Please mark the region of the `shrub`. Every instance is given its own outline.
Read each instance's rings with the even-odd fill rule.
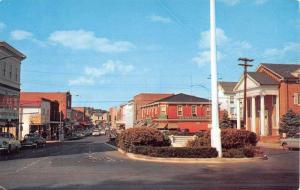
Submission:
[[[152,128],[140,127],[136,127],[138,128],[133,128],[127,129],[120,134],[117,138],[117,143],[118,147],[128,152],[132,146],[170,146],[170,140],[162,134],[159,130]]]
[[[254,157],[255,155],[255,151],[256,153],[255,147],[251,146],[248,146],[240,148],[222,149],[222,153],[224,158],[237,158],[250,157]]]
[[[218,156],[218,154],[215,148],[206,147],[198,148],[178,147],[162,147],[142,146],[133,146],[131,150],[132,153],[146,155],[156,157],[164,157],[183,158],[213,158]]]
[[[299,115],[291,110],[288,110],[288,111],[281,119],[279,131],[281,133],[286,133],[288,138],[289,137],[294,136],[295,134],[300,132],[300,115]]]
[[[230,119],[229,118],[228,113],[226,110],[223,115],[222,119],[220,123],[220,128],[232,128],[233,127]]]
[[[209,147],[211,146],[210,138],[209,133],[202,133],[201,135],[196,137],[196,139],[188,141],[186,146],[190,148],[194,148]]]

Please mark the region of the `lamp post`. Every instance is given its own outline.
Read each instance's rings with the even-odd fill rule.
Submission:
[[[212,117],[211,138],[211,146],[215,148],[218,152],[218,157],[222,157],[221,136],[221,131],[219,127],[219,117],[218,104],[217,83],[217,73],[216,52],[216,34],[215,13],[215,0],[210,0],[210,48],[211,68],[211,89],[212,112]]]

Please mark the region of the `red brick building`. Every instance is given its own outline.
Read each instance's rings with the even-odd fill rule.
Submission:
[[[134,104],[134,123],[137,123],[141,121],[142,120],[142,116],[141,107],[147,104],[163,98],[165,98],[173,95],[175,94],[167,94],[157,93],[141,93],[135,96],[134,96],[133,100]]]
[[[279,126],[280,118],[290,109],[300,114],[300,64],[269,64],[263,63],[257,68],[256,72],[249,72],[247,78],[247,94],[246,129],[255,132],[264,139],[272,139],[272,137],[279,138]],[[236,87],[235,85],[236,98],[240,100],[243,98],[243,90],[244,80],[242,76]],[[237,125],[243,118],[237,116]],[[240,110],[240,106],[237,106],[237,111]]]
[[[142,119],[147,121],[148,125],[153,126],[160,129],[179,130],[183,130],[184,129],[190,132],[196,132],[204,130],[207,130],[209,125],[211,121],[211,105],[208,99],[197,97],[181,93],[179,94],[173,95],[153,102],[146,105],[142,106]]]
[[[44,98],[48,99],[52,101],[57,101],[59,104],[59,110],[61,114],[62,120],[70,120],[71,118],[71,108],[72,94],[71,96],[70,92],[21,92],[20,95],[20,99],[27,100],[38,100],[42,98]]]

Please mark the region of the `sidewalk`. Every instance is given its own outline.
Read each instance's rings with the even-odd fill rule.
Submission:
[[[276,149],[283,149],[279,142],[275,143],[268,143],[262,142],[258,142],[257,145],[259,147],[267,148]]]

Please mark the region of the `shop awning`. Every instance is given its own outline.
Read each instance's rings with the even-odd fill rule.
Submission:
[[[170,129],[178,129],[179,128],[177,124],[175,123],[168,123],[168,124],[167,128]]]
[[[165,123],[159,123],[156,128],[159,129],[166,129],[167,128],[167,124]]]

